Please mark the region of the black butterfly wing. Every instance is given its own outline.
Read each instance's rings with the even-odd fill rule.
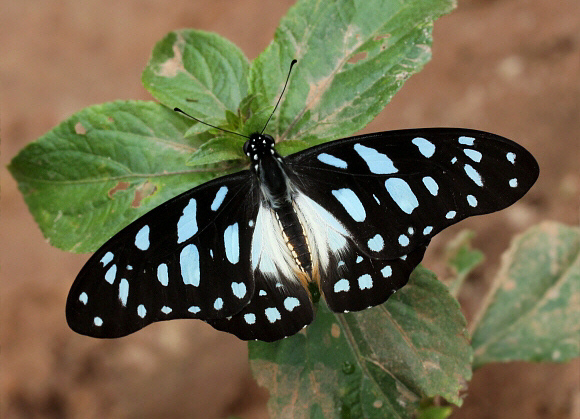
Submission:
[[[408,282],[410,274],[421,261],[427,248],[428,242],[420,245],[409,254],[395,259],[381,259],[369,257],[354,245],[350,246],[348,252],[339,258],[332,256],[331,261],[331,266],[321,278],[320,287],[329,308],[335,312],[343,312],[358,311],[384,303],[389,297]]]
[[[320,145],[285,157],[294,175],[293,181],[314,200],[336,217],[352,235],[359,249],[372,258],[393,259],[408,254],[445,228],[467,217],[497,211],[514,203],[526,193],[538,177],[539,171],[537,163],[531,154],[518,144],[497,135],[474,130],[451,128],[430,128],[384,132],[347,138]]]
[[[120,337],[136,331],[153,322],[178,318],[215,319],[234,315],[247,305],[254,293],[254,284],[250,262],[250,247],[257,210],[258,194],[254,178],[248,170],[213,180],[190,190],[166,202],[138,219],[115,235],[92,256],[82,269],[73,284],[67,300],[66,315],[69,326],[78,333],[95,337]]]
[[[233,334],[243,340],[259,340],[271,342],[293,335],[312,322],[314,315],[314,310],[308,290],[300,282],[281,276],[275,282],[271,278],[267,278],[257,269],[255,275],[256,286],[254,295],[249,304],[238,313],[230,317],[226,318],[207,320],[210,325],[219,330]]]

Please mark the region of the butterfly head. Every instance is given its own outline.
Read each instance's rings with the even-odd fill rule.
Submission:
[[[249,139],[245,143],[243,148],[244,152],[250,160],[251,164],[251,170],[255,173],[259,175],[261,171],[263,163],[274,159],[282,163],[282,158],[276,151],[274,147],[275,145],[275,141],[273,137],[266,134],[255,133],[250,135]]]

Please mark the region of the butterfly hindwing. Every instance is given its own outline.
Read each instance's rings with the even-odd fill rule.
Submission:
[[[162,204],[135,221],[115,235],[92,256],[76,278],[67,301],[67,320],[71,328],[81,334],[98,337],[115,337],[127,335],[153,322],[178,318],[192,318],[209,319],[232,316],[248,304],[254,292],[254,286],[250,263],[250,246],[257,209],[253,202],[257,201],[255,184],[249,172],[245,171],[212,181],[190,190]]]
[[[308,290],[299,282],[293,279],[280,276],[275,280],[265,277],[258,269],[255,273],[255,290],[254,295],[249,304],[238,313],[228,318],[210,320],[206,321],[215,328],[219,330],[231,333],[244,340],[252,340],[256,339],[269,342],[293,335],[312,322],[314,315],[314,308]]]
[[[500,136],[479,131],[453,128],[434,128],[384,132],[348,138],[320,145],[286,157],[286,161],[294,174],[293,181],[313,199],[335,216],[352,235],[359,248],[373,258],[393,259],[411,252],[443,229],[469,216],[493,212],[507,207],[522,197],[537,179],[539,170],[535,158],[521,146]]]
[[[396,259],[380,259],[372,258],[357,249],[355,245],[350,247],[351,251],[338,258],[331,257],[331,266],[321,280],[320,287],[329,308],[335,312],[358,311],[384,303],[391,295],[406,284],[412,271],[421,261],[425,252],[428,242],[421,245],[408,254]]]

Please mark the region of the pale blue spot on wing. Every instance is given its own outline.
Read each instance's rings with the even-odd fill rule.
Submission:
[[[392,274],[392,270],[391,266],[388,265],[381,269],[381,274],[386,278],[390,277]]]
[[[348,280],[346,279],[341,279],[335,283],[334,286],[334,291],[335,293],[342,292],[348,292],[350,289],[350,285]]]
[[[137,314],[140,316],[138,317],[144,318],[147,312],[147,311],[144,305],[142,304],[140,305],[139,305],[137,309]]]
[[[464,153],[472,160],[478,163],[481,162],[482,156],[482,154],[478,151],[471,149],[463,149]]]
[[[482,179],[479,173],[470,165],[465,163],[464,168],[465,172],[474,183],[482,188],[483,184]]]
[[[115,280],[117,271],[117,268],[116,264],[113,264],[107,271],[105,274],[105,279],[108,283],[113,284]]]
[[[197,233],[198,229],[197,221],[196,217],[197,213],[196,208],[196,200],[192,197],[189,202],[185,208],[184,207],[183,213],[178,221],[177,228],[178,238],[177,243],[182,243],[192,237]]]
[[[512,152],[508,152],[506,155],[507,160],[511,163],[514,164],[515,164],[516,154]]]
[[[226,228],[224,232],[224,240],[225,250],[226,256],[230,263],[234,264],[238,263],[239,259],[239,253],[240,249],[239,244],[239,232],[238,223],[234,223]]]
[[[246,294],[246,286],[243,282],[237,283],[238,282],[233,282],[231,286],[232,288],[233,293],[237,298],[242,299]]]
[[[378,252],[382,250],[384,246],[384,241],[381,235],[377,234],[374,237],[368,240],[368,245],[369,249],[373,251]]]
[[[366,212],[362,203],[356,194],[352,190],[347,188],[332,191],[333,196],[337,199],[351,217],[354,220],[360,222],[364,221],[366,217]]]
[[[514,188],[518,186],[518,182],[517,178],[513,178],[509,180],[509,183],[510,187]]]
[[[340,260],[337,265],[337,267],[340,267],[345,265],[345,262],[341,260]]]
[[[276,321],[281,319],[281,316],[278,310],[275,307],[265,308],[265,314],[267,318],[270,323],[274,323]]]
[[[217,310],[221,310],[223,307],[223,299],[218,297],[214,302],[214,309]]]
[[[451,163],[454,164],[457,162],[457,158],[455,157],[454,156],[451,160]]]
[[[363,257],[359,255],[358,257],[357,255],[356,263],[359,263],[363,261]]]
[[[285,307],[287,311],[292,311],[292,310],[300,305],[300,302],[298,298],[294,297],[286,297],[284,301],[284,307]]]
[[[249,226],[252,227],[254,226],[254,220],[250,220],[248,223]]]
[[[419,205],[417,198],[411,189],[408,183],[402,179],[398,178],[390,178],[385,181],[385,186],[387,191],[391,197],[404,213],[411,214]]]
[[[370,171],[375,174],[390,174],[397,173],[398,169],[394,165],[391,159],[384,154],[379,152],[373,148],[367,147],[359,143],[354,145],[354,149],[365,162],[368,166]]]
[[[318,160],[326,164],[337,168],[346,169],[347,167],[347,163],[341,159],[326,153],[322,153],[317,156]]]
[[[172,309],[171,308],[167,306],[163,306],[161,309],[161,313],[162,312],[167,315],[168,314],[172,312]]]
[[[433,178],[429,176],[425,176],[422,180],[425,186],[428,190],[433,196],[437,196],[439,188],[438,184],[437,183]]]
[[[133,269],[132,265],[127,265],[126,268],[128,270],[133,270]]]
[[[401,234],[398,239],[399,244],[404,247],[404,246],[408,246],[410,242],[409,238],[406,235],[402,234]]]
[[[371,289],[373,285],[373,283],[372,278],[370,274],[364,274],[358,278],[358,283],[360,291],[361,290],[367,289]]]
[[[94,325],[98,327],[102,326],[103,322],[103,320],[99,317],[95,317],[94,320]]]
[[[227,193],[228,189],[226,186],[222,186],[218,191],[216,194],[214,199],[210,207],[212,211],[216,211],[221,205],[222,204]]]
[[[428,158],[432,157],[434,153],[436,148],[434,144],[424,138],[419,137],[412,139],[412,143],[418,147],[419,151],[424,157]]]
[[[460,144],[464,145],[473,146],[474,144],[474,140],[476,140],[472,137],[462,136],[460,136],[458,140]]]
[[[374,198],[378,205],[379,204],[380,206],[380,201],[376,195],[374,193],[373,196]]]
[[[183,248],[180,254],[180,265],[181,273],[184,284],[188,285],[199,286],[200,276],[199,253],[197,248],[194,244],[189,244]]]
[[[423,231],[423,235],[427,235],[431,233],[433,231],[433,227],[431,226],[426,226]]]
[[[79,301],[85,305],[87,304],[88,300],[88,294],[87,296],[86,292],[82,292],[79,296]]]
[[[188,312],[191,312],[189,313],[195,314],[201,311],[200,307],[196,306],[191,306],[188,308]]]
[[[256,320],[256,317],[254,313],[247,313],[245,314],[244,315],[244,319],[247,324],[251,325],[255,324]]]
[[[475,196],[471,195],[468,195],[467,198],[468,204],[472,207],[476,207],[478,203],[478,202]]]
[[[161,263],[163,264],[158,265],[157,272],[157,277],[159,281],[163,286],[167,286],[168,284],[169,277],[168,276],[168,267],[165,263]]]
[[[135,237],[135,245],[138,249],[143,250],[143,251],[148,249],[150,245],[149,237],[150,229],[148,225],[144,225],[138,232]]]
[[[259,292],[259,296],[266,296],[267,294],[265,290],[260,290]]]
[[[110,252],[105,253],[101,260],[101,263],[105,266],[112,261],[113,257],[114,257],[113,253],[109,251]]]
[[[413,235],[414,233],[414,228],[412,227],[408,227],[408,231],[407,229],[409,235]]]
[[[456,211],[449,211],[446,215],[445,217],[448,219],[453,219],[456,215]]]
[[[128,280],[124,278],[120,280],[119,287],[119,299],[122,305],[126,307],[129,291],[129,285]]]

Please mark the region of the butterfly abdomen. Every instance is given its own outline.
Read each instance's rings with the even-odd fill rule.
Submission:
[[[288,203],[275,210],[276,218],[280,226],[286,245],[290,251],[295,262],[300,270],[312,277],[312,263],[310,249],[302,226],[292,204]]]

